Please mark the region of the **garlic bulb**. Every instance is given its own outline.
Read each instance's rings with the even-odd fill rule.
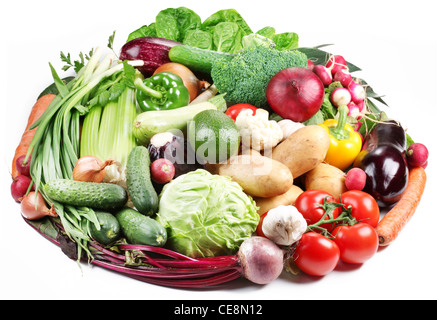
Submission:
[[[280,127],[283,133],[283,136],[282,141],[289,137],[292,133],[301,128],[305,125],[299,122],[295,122],[289,119],[283,119],[278,122],[279,127]]]
[[[273,241],[279,245],[290,245],[299,240],[307,228],[307,222],[299,211],[292,205],[282,205],[270,210],[264,218],[262,226],[262,230],[266,237]]]

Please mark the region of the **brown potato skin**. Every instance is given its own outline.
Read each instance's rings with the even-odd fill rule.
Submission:
[[[276,160],[286,165],[290,170],[294,178],[298,177],[313,169],[324,160],[329,147],[329,136],[326,130],[320,126],[316,125],[310,125],[299,129],[293,133],[286,139],[273,149],[272,155],[272,159]]]
[[[289,169],[283,164],[268,157],[254,154],[241,154],[230,158],[228,162],[219,164],[216,168],[216,172],[220,175],[228,176],[240,185],[246,193],[254,197],[273,197],[285,193],[293,184],[293,177]]]
[[[303,191],[301,188],[293,184],[288,191],[283,194],[276,196],[268,198],[254,197],[253,199],[256,203],[259,208],[258,210],[258,214],[261,215],[268,211],[281,205],[294,205],[297,198]]]
[[[341,194],[348,190],[345,185],[345,173],[341,170],[334,166],[330,165],[326,163],[321,163],[305,175],[305,190],[316,189],[325,191],[331,194],[335,198],[339,198]]]

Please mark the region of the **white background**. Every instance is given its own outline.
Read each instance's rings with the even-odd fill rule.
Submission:
[[[3,208],[0,213],[0,298],[5,299],[261,299],[437,299],[437,256],[435,191],[436,144],[435,140],[436,90],[435,84],[437,39],[435,33],[437,26],[433,1],[323,1],[205,1],[91,1],[26,1],[5,1],[1,11],[1,114],[1,191]],[[393,244],[377,253],[371,260],[359,267],[343,267],[322,278],[305,276],[294,277],[285,273],[273,283],[265,286],[254,285],[243,279],[217,289],[203,290],[174,289],[150,285],[100,268],[83,264],[80,269],[75,261],[70,260],[54,245],[39,235],[24,222],[20,215],[19,207],[10,196],[10,174],[11,160],[36,97],[52,81],[48,61],[62,74],[59,51],[70,52],[74,58],[80,51],[87,52],[93,47],[106,46],[109,35],[116,29],[115,49],[119,49],[130,31],[152,22],[159,11],[167,7],[187,6],[204,18],[221,9],[236,8],[254,31],[268,25],[275,27],[278,32],[293,31],[300,35],[300,46],[313,46],[321,44],[333,44],[329,49],[332,53],[340,54],[364,70],[358,74],[368,81],[378,93],[384,94],[389,107],[388,114],[400,121],[416,141],[427,145],[431,153],[426,190],[420,205],[412,219]]]

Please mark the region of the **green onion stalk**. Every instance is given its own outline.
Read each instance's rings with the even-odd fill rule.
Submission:
[[[91,239],[89,226],[93,223],[99,231],[100,225],[93,209],[85,207],[76,207],[51,200],[44,192],[45,183],[54,179],[72,179],[72,173],[74,166],[81,154],[80,150],[81,122],[91,112],[96,112],[100,108],[104,109],[108,106],[112,106],[116,111],[111,119],[113,125],[111,129],[115,126],[128,125],[120,121],[116,123],[115,116],[124,120],[128,118],[123,112],[128,109],[127,104],[131,108],[133,84],[134,67],[142,65],[142,61],[127,61],[113,65],[113,57],[109,54],[102,59],[102,48],[97,48],[93,53],[87,64],[78,71],[76,77],[67,84],[63,82],[50,63],[51,72],[56,86],[59,92],[47,109],[30,128],[37,128],[26,155],[26,161],[31,158],[31,167],[30,172],[36,191],[41,193],[48,204],[53,205],[67,236],[77,244],[77,258],[81,259],[84,250],[91,260],[92,255],[88,248],[88,244]],[[115,140],[111,143],[120,148],[126,148],[122,153],[124,158],[127,148],[132,145],[132,140],[127,138],[127,130],[124,142]],[[90,148],[96,148],[97,142],[96,138]],[[109,144],[109,137],[105,141]]]

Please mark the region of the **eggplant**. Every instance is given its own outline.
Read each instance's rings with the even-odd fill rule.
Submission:
[[[199,168],[204,168],[196,159],[196,156],[194,151],[184,138],[180,135],[176,135],[170,132],[156,133],[150,140],[148,147],[151,162],[161,158],[165,158],[173,163],[175,168],[175,178],[190,171],[193,171]]]
[[[365,172],[367,177],[364,191],[372,195],[375,199],[380,207],[388,207],[393,205],[400,200],[400,198],[405,190],[408,180],[408,174],[409,172],[405,157],[397,148],[391,145],[381,145],[365,155],[361,162],[360,166]]]
[[[388,121],[375,126],[366,138],[363,148],[359,163],[359,167],[364,170],[367,176],[364,191],[372,195],[375,199],[380,207],[390,207],[397,203],[400,199],[407,186],[409,170],[407,164],[405,152],[406,146],[406,137],[404,129],[398,124],[392,121]]]
[[[150,77],[159,66],[170,61],[168,53],[171,48],[177,45],[181,45],[181,43],[179,42],[163,38],[155,37],[138,37],[124,44],[121,49],[120,56],[120,60],[140,60],[144,61],[144,65],[136,68],[147,78]]]
[[[370,151],[374,150],[377,146],[386,145],[391,145],[395,147],[402,152],[406,150],[406,136],[405,131],[400,124],[393,120],[389,120],[375,126],[371,132],[366,136],[366,140],[364,144],[363,149]]]

